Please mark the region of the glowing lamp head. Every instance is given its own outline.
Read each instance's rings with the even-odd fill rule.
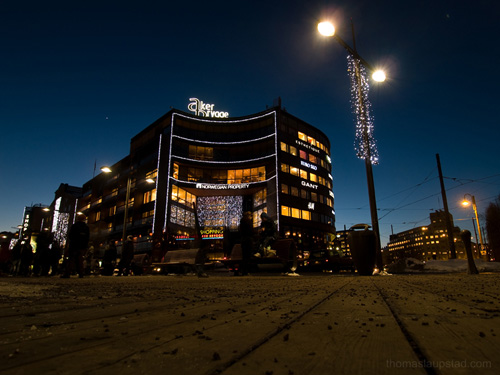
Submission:
[[[461,204],[462,204],[462,206],[466,207],[470,206],[471,202],[467,200],[463,200]]]
[[[318,30],[321,35],[330,37],[334,35],[335,33],[335,28],[331,22],[325,21],[324,22],[320,22],[318,25]]]
[[[101,166],[101,171],[105,173],[111,173],[112,171],[109,167],[105,166],[103,166],[102,168]]]
[[[373,80],[377,82],[381,82],[385,81],[386,77],[385,73],[381,70],[376,70],[372,75]]]

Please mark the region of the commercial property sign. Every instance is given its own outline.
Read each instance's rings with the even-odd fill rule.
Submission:
[[[229,118],[229,113],[227,112],[214,110],[214,104],[209,104],[202,101],[196,98],[189,98],[190,102],[188,105],[188,110],[192,112],[197,116],[207,117],[214,118]]]
[[[196,188],[200,189],[221,190],[234,190],[245,189],[249,188],[250,184],[246,183],[238,184],[220,184],[200,183],[196,183]]]

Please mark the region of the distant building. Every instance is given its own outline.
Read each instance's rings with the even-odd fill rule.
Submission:
[[[131,139],[129,155],[110,167],[111,173],[101,173],[83,185],[82,199],[78,203],[78,209],[87,215],[92,239],[97,246],[110,239],[122,241],[124,223],[127,235],[136,237],[136,251],[150,250],[159,241],[174,243],[178,246],[188,246],[195,236],[195,218],[199,220],[202,239],[208,241],[214,253],[225,254],[238,236],[238,228],[243,212],[251,211],[256,232],[261,222],[260,215],[265,212],[275,221],[281,237],[295,239],[300,251],[325,248],[333,242],[335,230],[334,197],[332,187],[330,142],[324,133],[278,107],[259,113],[239,118],[209,118],[190,114],[173,109]],[[198,102],[209,114],[210,105]],[[220,116],[228,113],[212,112]]]
[[[337,231],[336,233],[336,237],[334,249],[342,256],[349,257],[351,257],[351,254],[348,242],[348,236],[351,231],[352,233],[352,230],[348,230],[344,229],[345,230]]]
[[[444,211],[437,211],[430,214],[430,224],[426,226],[422,226],[398,233],[390,236],[390,240],[384,252],[387,256],[389,261],[395,261],[399,259],[410,257],[424,261],[429,260],[447,260],[450,256],[450,252]],[[453,233],[457,259],[466,259],[465,247],[460,237],[460,228],[454,226]],[[478,257],[477,252],[477,246],[473,246],[474,257]],[[453,224],[453,218],[450,213],[450,219]]]

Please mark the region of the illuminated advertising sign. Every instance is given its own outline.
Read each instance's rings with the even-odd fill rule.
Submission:
[[[320,153],[320,149],[317,148],[307,143],[300,140],[296,140],[296,144],[297,144],[301,146],[309,149],[318,153]]]
[[[204,240],[223,239],[224,237],[224,233],[223,229],[219,228],[210,228],[208,229],[204,229],[200,231],[201,233],[201,238]]]
[[[188,105],[188,110],[192,112],[197,116],[207,117],[214,118],[229,118],[229,112],[219,111],[214,111],[214,104],[209,104],[202,101],[196,98],[189,98],[190,102]]]
[[[317,170],[318,168],[317,166],[308,162],[301,160],[301,165],[311,169],[313,170]]]
[[[301,181],[301,185],[307,187],[317,190],[318,189],[318,185],[310,183],[305,181]]]
[[[245,189],[249,188],[250,184],[249,183],[239,184],[218,184],[200,183],[196,183],[196,188],[200,189],[221,190],[234,190]]]

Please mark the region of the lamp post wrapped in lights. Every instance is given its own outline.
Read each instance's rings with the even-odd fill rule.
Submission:
[[[373,134],[373,119],[370,113],[370,109],[371,105],[368,99],[369,84],[366,74],[366,70],[372,71],[372,78],[376,81],[380,82],[384,81],[386,77],[384,72],[372,68],[356,51],[356,47],[352,48],[342,39],[336,34],[334,26],[329,22],[322,22],[318,24],[318,32],[324,36],[333,37],[348,51],[348,70],[351,82],[351,101],[356,120],[356,148],[357,156],[365,161],[372,227],[376,237],[376,262],[377,268],[381,271],[383,266],[382,262],[379,227],[373,175],[372,164],[378,164],[378,155]]]

